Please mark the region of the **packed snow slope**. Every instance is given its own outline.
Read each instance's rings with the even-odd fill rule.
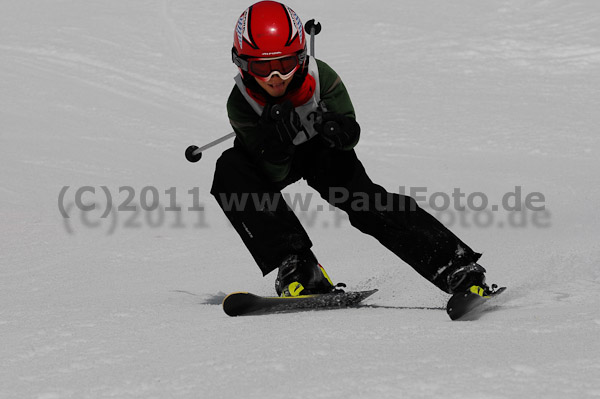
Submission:
[[[230,132],[225,105],[236,71],[230,60],[232,33],[238,16],[250,4],[242,1],[140,0],[19,0],[0,3],[0,213],[0,398],[277,398],[295,395],[308,398],[588,398],[600,396],[600,275],[599,271],[600,125],[600,9],[595,1],[526,0],[482,1],[293,1],[288,4],[305,20],[316,18],[324,28],[316,40],[316,53],[339,73],[350,92],[363,133],[357,151],[372,178],[392,191],[413,190],[430,210],[483,256],[489,282],[509,286],[498,308],[474,322],[451,322],[441,309],[448,298],[371,238],[353,230],[342,214],[331,212],[303,181],[286,190],[290,195],[313,196],[309,209],[298,211],[315,244],[314,250],[334,280],[355,289],[380,288],[367,303],[399,308],[369,308],[229,319],[214,302],[225,293],[240,290],[272,295],[274,275],[263,277],[209,194],[215,162],[230,141],[206,152],[198,164],[189,164],[182,155],[188,144],[202,145]],[[463,194],[461,212],[452,203],[456,188]]]

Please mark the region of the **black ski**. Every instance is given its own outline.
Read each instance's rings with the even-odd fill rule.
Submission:
[[[489,296],[481,296],[473,292],[457,293],[452,296],[448,301],[446,309],[449,316],[452,320],[476,320],[487,307],[484,305],[493,300],[499,294],[506,290],[506,287],[501,287],[489,294]]]
[[[335,309],[352,307],[356,307],[362,301],[379,290],[375,289],[367,291],[353,291],[341,293],[337,293],[310,295],[295,297],[266,297],[244,292],[238,292],[230,294],[224,299],[222,304],[224,312],[230,316],[254,315],[278,313],[326,309]]]

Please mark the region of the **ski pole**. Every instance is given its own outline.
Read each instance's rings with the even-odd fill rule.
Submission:
[[[226,135],[219,138],[201,147],[198,147],[194,145],[191,145],[186,149],[185,154],[186,159],[190,162],[198,162],[202,156],[202,152],[214,146],[235,136],[235,132],[231,132]]]
[[[199,161],[202,157],[202,152],[235,136],[235,132],[231,132],[201,147],[195,145],[191,145],[186,149],[185,154],[186,159],[190,162],[194,163]],[[315,50],[315,36],[320,33],[322,28],[319,22],[315,23],[315,19],[310,19],[305,25],[305,31],[309,31],[311,39],[310,48],[310,55],[314,58]]]
[[[308,31],[310,35],[311,39],[310,48],[310,54],[313,58],[315,55],[315,36],[320,33],[321,29],[322,28],[320,23],[318,21],[316,24],[314,19],[310,19],[305,25],[305,31]]]

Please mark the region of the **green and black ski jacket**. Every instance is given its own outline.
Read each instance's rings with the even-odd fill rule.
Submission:
[[[249,95],[239,73],[235,78],[236,83],[231,92],[227,102],[227,110],[229,119],[239,142],[259,165],[269,180],[273,182],[280,182],[286,178],[291,169],[292,159],[282,164],[272,164],[261,158],[265,134],[259,127],[259,122],[263,107]],[[309,56],[308,73],[312,75],[316,82],[316,89],[311,99],[306,103],[295,108],[298,113],[307,132],[307,139],[311,139],[316,133],[312,126],[313,122],[308,115],[320,105],[329,112],[334,112],[356,118],[353,106],[347,90],[336,72],[324,62]],[[341,150],[351,150],[357,143],[355,142]],[[282,101],[286,99],[286,94],[276,100]]]

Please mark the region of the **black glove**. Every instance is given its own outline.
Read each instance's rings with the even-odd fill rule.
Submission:
[[[321,116],[320,120],[314,124],[314,128],[320,135],[322,140],[330,147],[340,149],[349,146],[358,141],[360,134],[360,127],[354,118],[333,112],[323,112]]]
[[[297,134],[304,129],[291,101],[287,100],[281,104],[267,104],[264,108],[259,123],[259,127],[264,133],[265,137],[262,148],[262,158],[273,163],[284,163],[293,155],[295,148],[293,141]]]

